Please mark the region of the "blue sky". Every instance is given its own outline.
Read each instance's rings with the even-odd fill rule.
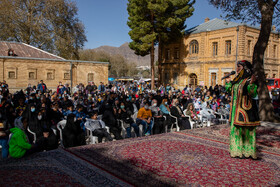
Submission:
[[[126,9],[128,0],[75,0],[79,9],[78,14],[79,19],[82,21],[85,27],[88,42],[86,42],[84,48],[86,49],[90,49],[105,45],[115,46],[118,47],[124,43],[131,41],[128,33],[130,29],[127,25],[128,14]],[[219,18],[222,13],[220,10],[218,10],[209,4],[207,0],[196,0],[195,9],[193,16],[187,19],[187,28],[190,28],[199,24],[203,23],[205,18],[208,17],[211,19],[215,18]]]

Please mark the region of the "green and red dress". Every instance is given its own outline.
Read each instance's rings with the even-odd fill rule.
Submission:
[[[257,96],[257,84],[250,84],[249,78],[241,79],[241,80],[234,84],[230,83],[226,83],[226,90],[231,91],[232,101],[231,99],[230,123],[230,153],[231,157],[238,157],[242,158],[244,156],[248,158],[250,155],[253,159],[257,159],[256,140],[256,127],[260,125],[260,121],[259,118],[257,105],[256,100],[252,99]]]

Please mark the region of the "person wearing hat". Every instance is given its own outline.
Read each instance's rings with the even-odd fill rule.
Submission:
[[[256,127],[260,125],[257,104],[253,98],[257,96],[257,89],[256,78],[253,72],[253,68],[251,63],[247,61],[243,60],[238,62],[236,71],[238,75],[231,82],[229,77],[226,80],[226,90],[231,93],[232,99],[231,104],[230,123],[230,153],[231,157],[247,158],[252,157],[253,159],[257,159],[256,140]]]

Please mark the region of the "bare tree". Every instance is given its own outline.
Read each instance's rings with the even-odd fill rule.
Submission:
[[[23,42],[47,51],[51,52],[68,59],[79,59],[79,51],[83,46],[86,39],[84,27],[77,17],[77,5],[69,0],[1,0],[0,5],[0,26],[1,30],[0,35],[0,40]]]
[[[255,44],[252,61],[256,75],[258,76],[258,81],[259,85],[258,89],[259,103],[259,112],[261,120],[266,121],[274,121],[275,117],[273,108],[267,87],[265,74],[264,67],[264,54],[268,44],[269,39],[271,32],[273,21],[276,25],[280,23],[280,5],[279,0],[209,0],[210,3],[224,11],[227,19],[241,20],[243,22],[260,23],[261,25],[259,36],[256,44]]]

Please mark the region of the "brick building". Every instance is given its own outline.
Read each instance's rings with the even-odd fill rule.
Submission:
[[[5,80],[9,85],[10,90],[13,91],[26,88],[29,83],[32,85],[37,85],[40,80],[44,80],[49,89],[56,89],[56,88],[60,80],[63,84],[67,83],[74,86],[80,83],[87,84],[88,81],[93,81],[97,83],[101,82],[108,83],[108,67],[109,63],[105,62],[84,61],[72,60],[67,60],[58,56],[49,53],[24,43],[8,42],[0,41],[0,80]]]
[[[236,60],[244,60],[252,61],[254,46],[257,41],[259,33],[259,28],[253,26],[226,21],[216,18],[212,20],[206,18],[204,23],[201,24],[186,31],[183,39],[178,42],[164,46],[163,54],[162,71],[163,82],[166,83],[170,82],[175,84],[176,87],[181,88],[185,87],[185,85],[200,85],[213,86],[217,84],[225,84],[220,80],[223,76],[235,69],[235,64]],[[268,77],[279,77],[280,69],[280,34],[275,31],[275,25],[273,28],[265,54],[265,72]]]

